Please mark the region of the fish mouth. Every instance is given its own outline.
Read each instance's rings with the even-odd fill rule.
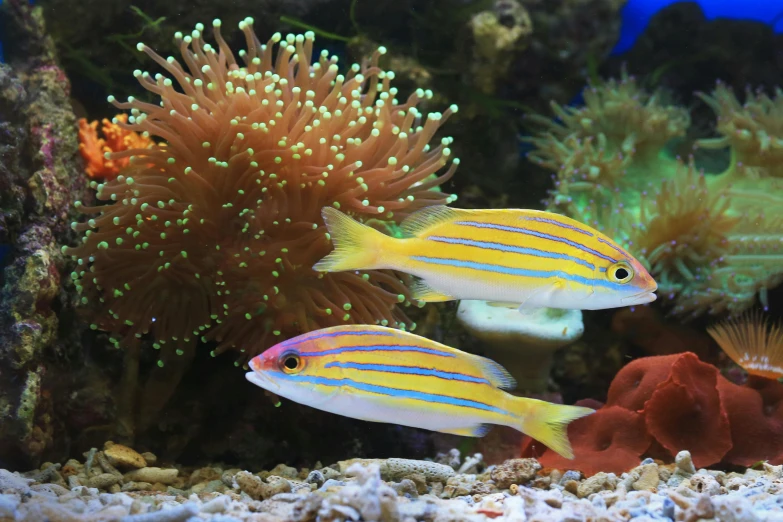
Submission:
[[[280,389],[279,385],[259,372],[251,371],[250,372],[246,372],[245,376],[248,381],[262,388],[273,392]]]
[[[636,294],[620,299],[624,306],[630,306],[650,303],[656,300],[658,295],[654,294],[655,290],[646,290]]]

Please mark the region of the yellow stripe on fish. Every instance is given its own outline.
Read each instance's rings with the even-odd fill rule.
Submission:
[[[503,391],[516,386],[512,377],[494,361],[458,350],[414,334],[379,326],[345,325],[307,333],[274,346],[250,361],[251,372],[246,373],[247,380],[277,395],[330,412],[367,421],[392,423],[466,436],[484,436],[491,425],[506,425],[528,434],[563,456],[572,458],[573,454],[565,432],[568,422],[594,412],[588,408],[553,404],[534,399],[516,397]]]
[[[600,309],[648,303],[655,300],[656,283],[638,260],[608,237],[593,228],[561,215],[542,211],[521,209],[477,210],[455,209],[443,206],[432,206],[412,214],[401,225],[405,238],[393,238],[358,222],[331,207],[323,208],[322,214],[335,247],[334,251],[313,266],[314,270],[330,272],[351,270],[392,269],[412,274],[420,278],[413,289],[415,298],[428,302],[467,299],[517,303],[524,307],[546,307],[572,309]]]

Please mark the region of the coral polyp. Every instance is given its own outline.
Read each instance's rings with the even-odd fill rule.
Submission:
[[[78,263],[73,278],[84,303],[99,307],[103,312],[91,327],[113,333],[114,342],[124,346],[149,333],[162,352],[160,366],[173,353],[181,354],[199,341],[217,341],[216,353],[235,347],[249,357],[284,338],[317,328],[356,322],[412,328],[401,307],[412,305],[403,277],[390,271],[321,274],[312,270],[313,264],[329,252],[332,245],[320,215],[322,206],[332,206],[379,227],[393,226],[410,213],[425,206],[450,202],[454,198],[436,189],[454,173],[459,161],[451,158],[448,136],[432,147],[428,143],[456,107],[424,117],[415,106],[432,92],[418,90],[400,104],[390,83],[395,75],[378,67],[383,47],[362,65],[354,64],[345,75],[339,73],[337,58],[323,51],[312,66],[314,34],[274,36],[264,45],[256,38],[249,18],[240,23],[248,47],[238,53],[245,65],[239,65],[220,33],[220,20],[212,22],[217,48],[204,41],[201,23],[190,35],[176,34],[183,61],[162,57],[142,43],[137,48],[157,62],[166,74],[134,73],[141,85],[161,101],[151,104],[131,97],[124,103],[109,97],[114,106],[131,112],[127,124],[117,120],[118,126],[158,142],[149,148],[125,150],[106,155],[113,161],[129,160],[117,179],[94,185],[104,205],[80,208],[94,217],[73,227],[85,233],[80,245],[63,250]]]
[[[749,95],[745,105],[739,103],[732,92],[719,84],[713,96],[701,96],[716,111],[718,138],[698,141],[697,146],[711,149],[730,148],[731,162],[725,171],[718,173],[699,172],[694,163],[671,155],[668,143],[685,136],[691,121],[687,110],[664,103],[660,94],[646,94],[633,79],[625,76],[619,82],[610,80],[585,89],[585,107],[564,107],[552,104],[557,121],[535,115],[530,119],[542,127],[530,140],[534,147],[529,159],[554,173],[555,186],[548,201],[549,210],[560,212],[600,229],[628,248],[646,264],[658,283],[661,297],[672,302],[672,313],[682,316],[729,313],[735,315],[751,307],[758,300],[767,307],[767,291],[783,282],[783,210],[783,184],[777,164],[783,138],[783,96]]]

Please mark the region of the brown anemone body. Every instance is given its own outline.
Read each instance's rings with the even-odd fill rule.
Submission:
[[[111,160],[129,159],[129,164],[116,179],[97,185],[97,197],[109,204],[82,209],[94,218],[73,226],[85,234],[80,245],[64,251],[79,263],[73,277],[86,302],[97,302],[102,312],[94,327],[114,333],[116,343],[129,343],[149,332],[166,356],[187,350],[199,339],[219,342],[217,352],[236,346],[248,358],[277,341],[313,329],[348,323],[380,323],[403,328],[412,326],[400,306],[412,304],[401,276],[389,271],[323,274],[312,271],[312,265],[331,250],[331,243],[319,212],[330,204],[360,219],[396,223],[418,208],[450,202],[450,196],[434,189],[454,173],[458,160],[438,177],[437,172],[450,162],[449,137],[430,149],[428,143],[454,108],[422,118],[415,104],[429,92],[418,91],[399,104],[390,83],[394,75],[377,67],[382,48],[363,66],[354,65],[346,75],[339,74],[335,58],[323,53],[312,66],[313,36],[276,35],[263,46],[252,30],[251,18],[240,23],[248,48],[239,54],[246,65],[240,66],[220,34],[219,20],[213,25],[217,49],[202,39],[203,25],[187,36],[177,34],[184,66],[172,58],[164,59],[142,44],[138,47],[165,69],[166,75],[135,71],[141,85],[160,98],[160,105],[133,99],[113,105],[132,112],[128,123],[119,125],[161,142],[152,148],[112,153]]]

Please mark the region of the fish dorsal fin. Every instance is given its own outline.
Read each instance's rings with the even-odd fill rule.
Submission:
[[[517,386],[517,382],[505,368],[498,363],[490,359],[475,355],[475,360],[476,364],[481,370],[483,377],[490,381],[493,386],[503,390],[514,390]]]
[[[411,283],[410,288],[413,298],[425,302],[438,302],[451,301],[456,299],[455,297],[441,292],[431,287],[428,283],[421,279],[416,279]]]
[[[436,225],[455,218],[461,210],[451,208],[444,205],[436,205],[427,207],[415,212],[404,219],[400,226],[403,232],[406,237],[418,237],[426,230]]]
[[[463,436],[472,437],[482,437],[486,435],[494,426],[490,424],[477,424],[479,425],[470,426],[463,428],[459,428],[440,430],[441,432]]]

